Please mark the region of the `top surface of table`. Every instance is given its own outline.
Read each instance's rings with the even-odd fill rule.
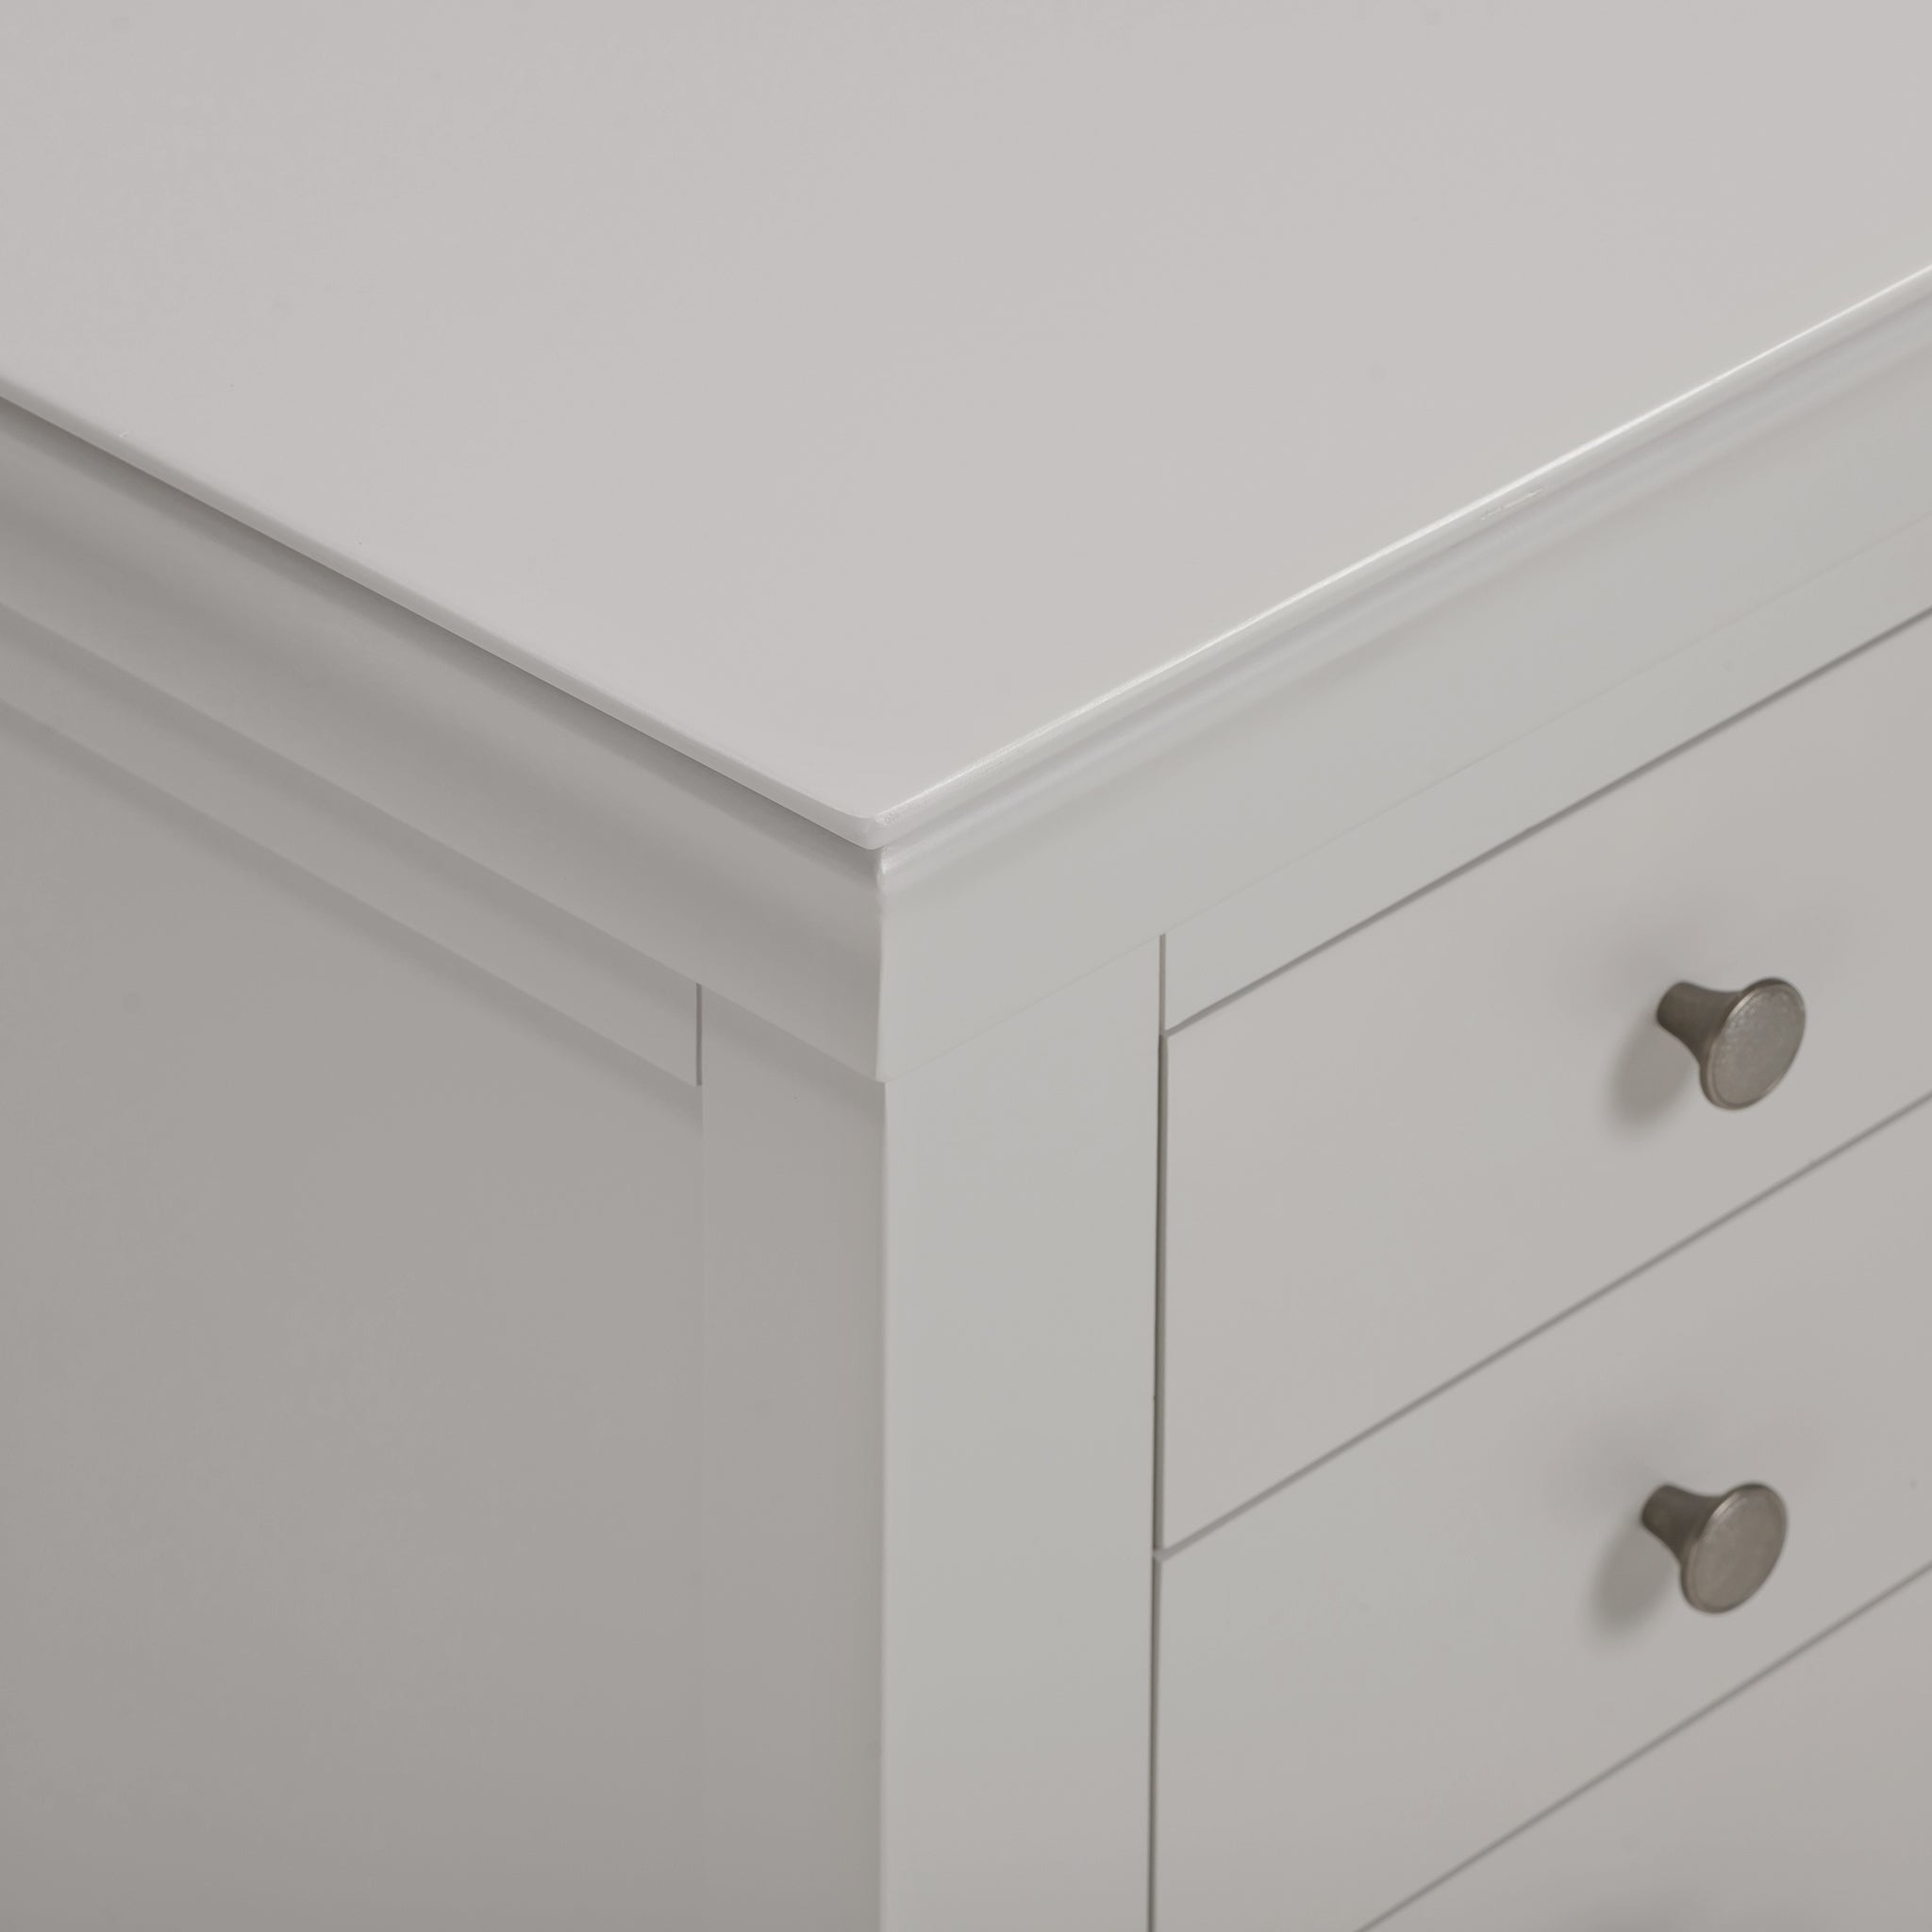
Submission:
[[[1295,6],[697,5],[423,0],[287,6],[12,0],[0,85],[0,391],[843,834],[872,844],[1250,643],[1269,612],[1932,263],[1932,10],[1909,4],[1300,0]]]

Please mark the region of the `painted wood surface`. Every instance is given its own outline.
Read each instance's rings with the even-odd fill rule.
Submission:
[[[877,1078],[906,1073],[1163,931],[1167,1021],[1185,1019],[1463,861],[1932,605],[1932,308],[1902,311],[1393,580],[1302,625],[1290,652],[1250,658],[988,799],[869,855],[23,411],[0,403],[0,699],[684,1078],[694,1070],[693,979]]]
[[[1926,1792],[1932,1789],[1932,1583],[1922,1576],[1755,1687],[1386,1922],[1389,1932],[1833,1932],[1851,1924],[1874,1932],[1920,1932],[1932,1900],[1932,1837],[1925,1829]]]
[[[22,1928],[139,1926],[212,1932],[524,1932],[535,1925],[685,1932],[698,1912],[699,1109],[697,1093],[66,745],[0,716],[0,1924]]]
[[[0,389],[807,814],[868,842],[1254,643],[1270,612],[1449,518],[1483,518],[1535,491],[1511,488],[1926,266],[1932,177],[1920,91],[1932,24],[1909,0],[1700,7],[1421,6],[1334,0],[1282,8],[889,9],[859,0],[808,10],[462,0],[247,8],[214,0],[122,9],[15,0],[1,73]]]
[[[1932,1253],[1923,1182],[1932,1153],[1932,1108],[1920,1107],[1165,1561],[1161,1578],[1156,1875],[1159,1932],[1354,1932],[1932,1560],[1932,1416],[1922,1396],[1932,1308],[1922,1290]],[[1752,1480],[1776,1487],[1791,1511],[1789,1546],[1759,1595],[1728,1616],[1701,1615],[1681,1601],[1673,1559],[1637,1521],[1645,1498],[1663,1482],[1711,1494]]]
[[[1146,1908],[1158,958],[1144,948],[977,1041],[881,1089],[719,1001],[705,1008],[707,1922],[722,1932],[1141,1932]]]
[[[1184,1540],[1932,1087],[1932,1024],[1917,993],[1932,963],[1932,908],[1917,890],[1931,785],[1920,752],[1921,724],[1932,703],[1932,626],[1918,625],[1857,656],[1185,1027],[1169,1039],[1162,1536]],[[1656,1002],[1678,979],[1731,989],[1772,974],[1794,980],[1811,1007],[1807,1042],[1786,1085],[1750,1112],[1721,1114],[1700,1097],[1690,1055],[1654,1024]]]

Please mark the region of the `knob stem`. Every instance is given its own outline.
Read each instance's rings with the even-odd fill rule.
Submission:
[[[1655,1491],[1645,1503],[1641,1516],[1642,1526],[1665,1544],[1681,1563],[1716,1511],[1723,1498],[1701,1495],[1666,1484]]]
[[[1701,1059],[1724,1024],[1740,994],[1707,989],[1690,982],[1677,982],[1663,996],[1657,1010],[1657,1022]]]

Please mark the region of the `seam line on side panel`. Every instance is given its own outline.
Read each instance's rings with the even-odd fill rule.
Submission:
[[[1155,1932],[1157,1915],[1158,1734],[1160,1630],[1162,1571],[1158,1560],[1150,1563],[1150,1677],[1147,1843],[1146,1875],[1148,1932]]]
[[[1150,1529],[1153,1559],[1150,1563],[1149,1675],[1147,1784],[1147,1925],[1154,1932],[1156,1903],[1159,1718],[1161,1574],[1158,1554],[1160,1544],[1164,1453],[1166,1295],[1167,1105],[1168,1056],[1164,1023],[1166,1004],[1166,935],[1158,941],[1158,1025],[1157,1029],[1157,1139],[1154,1279],[1155,1295],[1152,1462],[1150,1473]]]

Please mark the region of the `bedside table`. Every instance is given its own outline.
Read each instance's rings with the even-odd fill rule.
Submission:
[[[0,1923],[18,1931],[667,1927],[667,1932],[1501,1932],[1646,1926],[1924,1924],[1932,1426],[1926,1415],[1932,816],[1932,167],[1922,98],[1932,21],[1895,4],[1840,13],[1392,5],[1092,13],[408,5],[241,11],[188,0],[162,10],[25,9],[0,76]]]

